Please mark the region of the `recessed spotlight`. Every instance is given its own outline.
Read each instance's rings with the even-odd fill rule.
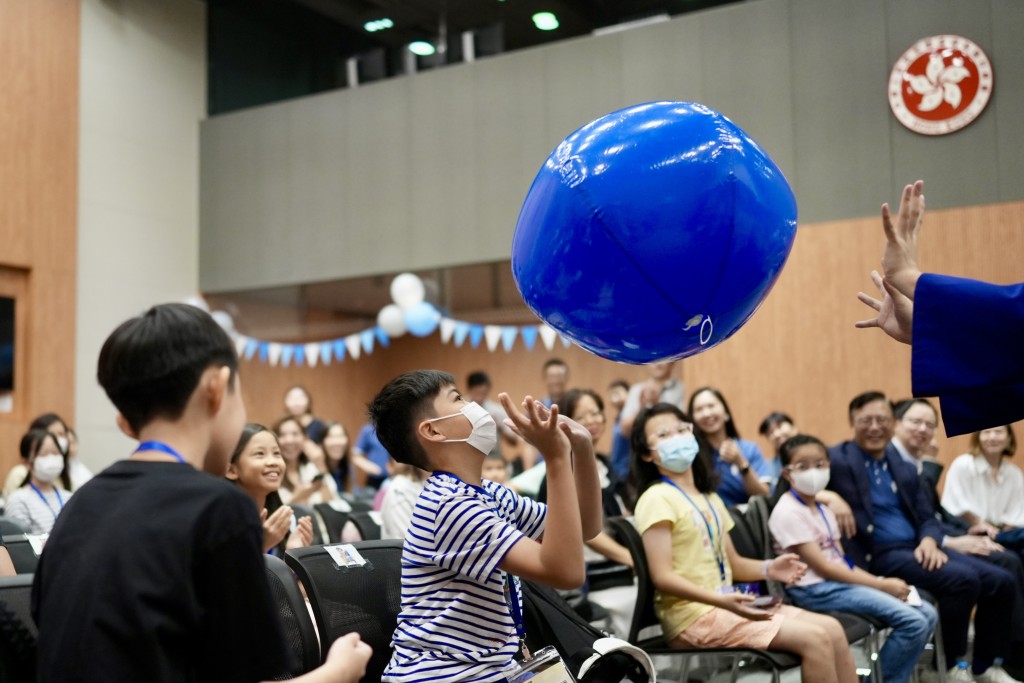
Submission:
[[[377,20],[367,21],[364,25],[364,29],[368,32],[375,32],[392,28],[394,24],[392,20],[385,17]]]
[[[557,29],[560,26],[556,16],[551,12],[539,12],[532,15],[532,19],[537,29],[545,31],[549,31]]]
[[[424,41],[416,41],[408,44],[408,49],[416,55],[424,57],[434,55],[436,51],[434,44]]]

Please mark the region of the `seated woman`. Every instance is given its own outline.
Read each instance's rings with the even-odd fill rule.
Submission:
[[[786,605],[763,609],[752,606],[753,596],[733,591],[733,582],[754,582],[769,578],[789,585],[800,579],[807,567],[794,554],[784,554],[773,560],[758,561],[738,555],[728,534],[734,523],[720,497],[714,493],[717,476],[706,451],[695,438],[689,417],[672,404],[660,403],[638,415],[631,438],[633,484],[639,495],[635,508],[636,525],[640,532],[656,593],[655,608],[669,646],[684,649],[739,647],[794,653],[802,658],[803,681],[853,683],[858,680],[853,659],[842,626],[835,619]]]
[[[28,526],[31,534],[49,534],[70,496],[71,483],[66,467],[66,456],[56,438],[52,433],[42,429],[32,429],[22,437],[20,451],[28,472],[19,488],[8,496],[5,515]]]
[[[339,422],[330,422],[325,424],[322,440],[319,443],[323,451],[327,473],[333,478],[338,492],[344,492],[351,491],[351,473],[352,461],[351,444],[346,428]]]
[[[284,477],[285,464],[277,438],[274,433],[262,425],[252,423],[245,425],[240,439],[231,457],[226,477],[235,483],[252,498],[260,513],[264,531],[263,550],[280,556],[286,550],[310,545],[312,541],[312,519],[308,516],[301,517],[290,532],[294,520],[293,509],[283,504],[278,492]]]
[[[719,475],[720,481],[716,491],[727,506],[743,504],[753,495],[768,495],[771,489],[765,480],[771,480],[771,472],[758,446],[754,443],[740,438],[734,419],[723,395],[716,388],[704,387],[696,391],[691,397],[688,410],[694,421],[696,436],[705,439],[711,447],[712,465]]]
[[[1015,454],[1017,444],[1015,434],[1010,425],[987,429],[971,435],[969,453],[958,456],[950,465],[941,500],[942,507],[952,514],[960,517],[977,530],[986,533],[999,543],[1020,553],[1024,550],[1024,471],[1007,460]]]
[[[389,466],[390,475],[386,487],[382,487],[383,494],[380,505],[381,527],[381,537],[385,539],[405,539],[418,498],[424,487],[424,482],[430,474],[411,465],[397,463],[392,460]]]
[[[783,492],[770,517],[769,526],[776,543],[776,552],[794,552],[808,565],[808,570],[796,584],[786,589],[795,605],[819,612],[844,611],[871,616],[892,630],[879,654],[885,683],[907,682],[937,622],[936,610],[929,604],[917,600],[914,606],[906,603],[911,588],[902,579],[876,576],[854,565],[843,553],[836,517],[829,509],[816,501],[815,497],[828,484],[830,469],[828,453],[824,444],[814,436],[797,435],[784,442],[779,451],[783,469],[779,487]]]
[[[318,448],[315,455],[319,456],[315,461],[304,452],[304,447],[307,441],[306,432],[297,417],[287,416],[276,422],[273,430],[278,439],[282,455],[286,465],[279,493],[284,503],[313,505],[338,500],[338,489],[333,477],[329,476],[322,450]]]

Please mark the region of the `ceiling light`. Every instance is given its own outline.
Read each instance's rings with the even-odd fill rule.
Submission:
[[[393,27],[395,23],[390,19],[385,17],[377,20],[367,21],[364,25],[364,29],[368,32],[374,32],[388,29]]]
[[[416,55],[424,57],[433,55],[436,51],[434,45],[425,41],[416,41],[408,44],[408,49]]]
[[[557,29],[560,26],[556,16],[551,12],[539,12],[532,15],[532,19],[537,29],[545,31],[549,31]]]

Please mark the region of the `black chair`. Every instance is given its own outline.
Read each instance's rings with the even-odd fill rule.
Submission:
[[[35,666],[37,630],[31,615],[30,603],[33,574],[21,574],[13,577],[0,577],[0,681],[35,681]]]
[[[311,517],[313,531],[312,544],[318,545],[330,542],[324,535],[324,524],[322,518],[316,513],[314,509],[302,504],[288,504],[292,509],[296,519],[306,516]]]
[[[362,681],[378,683],[391,656],[391,643],[401,605],[401,559],[403,542],[399,540],[364,541],[351,544],[367,562],[364,566],[340,567],[323,546],[313,546],[287,551],[285,560],[305,587],[320,635],[322,656],[325,656],[334,640],[350,632],[356,632],[374,649]]]
[[[30,528],[21,522],[15,519],[0,515],[0,536],[26,534],[30,532]]]
[[[20,534],[9,536],[3,536],[3,541],[8,551],[15,569],[18,574],[31,574],[35,572],[38,564],[38,558],[29,541],[25,534]]]
[[[726,656],[732,661],[731,681],[737,680],[742,665],[759,666],[770,670],[775,683],[779,682],[781,671],[798,667],[800,662],[799,658],[787,653],[744,648],[715,648],[695,650],[670,649],[660,631],[660,625],[654,609],[654,588],[641,537],[630,521],[621,517],[607,520],[617,539],[630,551],[637,579],[637,601],[628,638],[629,642],[641,648],[653,656],[671,656],[680,659],[680,670],[677,681],[690,681],[690,667],[693,659],[699,656]],[[658,635],[649,637],[640,635],[652,627],[658,627]],[[710,676],[707,672],[700,672],[698,680],[707,680]]]
[[[321,503],[314,506],[314,510],[320,517],[323,520],[327,534],[327,543],[336,543],[341,541],[343,531],[346,524],[349,520],[350,512],[343,512],[338,510],[326,503]]]
[[[290,654],[290,664],[287,675],[277,680],[283,680],[295,677],[316,668],[322,660],[316,632],[299,587],[291,570],[283,560],[268,554],[264,554],[268,582],[285,639],[286,646]]]
[[[354,512],[350,514],[349,518],[356,527],[361,536],[364,541],[377,540],[381,540],[382,532],[381,526],[374,517],[375,513],[363,511],[365,512]]]

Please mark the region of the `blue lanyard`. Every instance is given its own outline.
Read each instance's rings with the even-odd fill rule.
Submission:
[[[836,553],[840,555],[850,569],[853,569],[854,564],[840,549],[834,537],[830,526],[821,504],[815,501],[817,509],[825,525],[828,536],[828,541],[830,546]],[[796,500],[806,507],[810,507],[791,487],[790,492]]]
[[[183,464],[187,464],[183,456],[177,451],[165,443],[157,441],[147,441],[140,444],[133,454],[145,451],[158,451],[172,456],[179,462]]]
[[[714,507],[706,494],[702,494],[713,516],[715,523],[715,527],[718,531],[718,543],[715,542],[715,535],[705,515],[689,495],[674,482],[663,476],[662,480],[673,487],[680,492],[691,505],[705,525],[711,546],[714,552],[723,585],[727,582],[724,554],[722,548],[722,538],[720,522]]]
[[[53,514],[55,519],[57,518],[64,505],[59,489],[54,486],[54,491],[57,497],[59,505],[59,509],[55,511],[52,506],[38,487],[33,483],[29,481],[29,485],[36,494],[44,503]]]

